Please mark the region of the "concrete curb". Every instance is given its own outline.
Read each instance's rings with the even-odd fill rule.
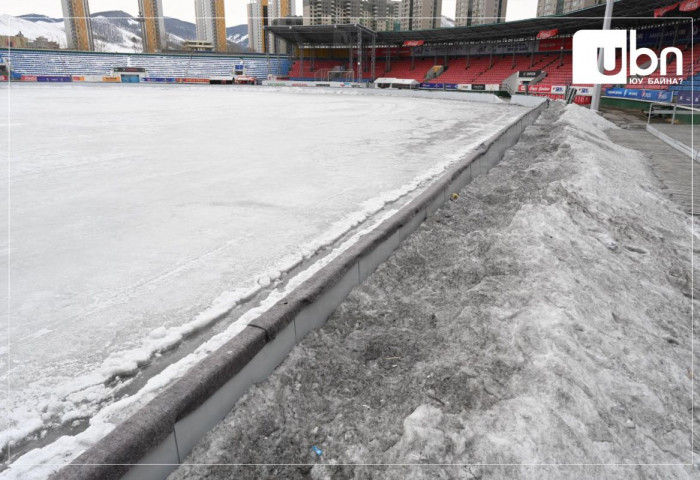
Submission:
[[[237,86],[234,88],[253,88],[258,91],[265,89],[272,92],[293,92],[297,94],[320,95],[358,95],[369,96],[421,98],[431,100],[439,99],[475,103],[509,103],[493,93],[485,92],[481,93],[458,91],[426,90],[392,89],[370,88],[323,88],[301,87],[273,86],[259,86],[253,87]],[[520,104],[516,98],[512,96],[510,104]],[[516,97],[528,97],[523,94]]]
[[[691,147],[667,135],[651,125],[647,125],[646,129],[649,133],[658,138],[662,141],[675,149],[688,156],[697,162],[700,162],[699,154],[698,150]]]
[[[202,437],[222,420],[251,385],[263,381],[308,332],[322,325],[356,285],[361,283],[429,216],[447,201],[451,193],[458,192],[480,174],[484,174],[499,162],[506,150],[516,144],[524,129],[535,121],[548,102],[543,101],[486,142],[446,172],[415,199],[311,277],[293,292],[247,326],[241,333],[196,365],[170,387],[97,443],[51,477],[55,480],[163,479],[176,469]]]

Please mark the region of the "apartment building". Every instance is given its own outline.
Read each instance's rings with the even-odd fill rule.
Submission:
[[[267,43],[264,28],[269,25],[269,5],[268,0],[251,0],[247,6],[248,22],[249,48],[256,52],[267,52]]]
[[[604,3],[607,1],[603,0],[538,0],[537,16],[559,15]]]
[[[88,0],[62,0],[62,5],[68,50],[94,51],[94,43],[92,33],[90,13]]]
[[[295,17],[296,13],[295,0],[269,0],[267,25],[280,25],[284,24],[293,25],[297,24],[299,17]],[[288,53],[286,43],[281,41],[268,32],[266,42],[266,53],[279,53],[284,54]]]
[[[402,0],[399,13],[401,30],[415,30],[439,28],[441,26],[442,8],[442,0]]]
[[[152,53],[164,51],[166,47],[167,34],[166,34],[162,4],[162,0],[139,0],[139,16],[142,23],[142,31],[143,53]]]
[[[394,30],[396,20],[399,14],[399,1],[389,0],[303,0],[303,25],[312,25],[353,24],[359,24],[375,30]]]
[[[210,42],[215,52],[227,52],[227,45],[224,0],[195,0],[196,26],[197,40],[201,42]]]
[[[505,22],[508,0],[456,0],[455,23],[456,26],[467,26],[485,24],[489,24]]]

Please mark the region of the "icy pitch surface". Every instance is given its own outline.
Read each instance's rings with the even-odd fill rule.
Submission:
[[[356,288],[323,328],[309,334],[264,384],[254,386],[217,428],[200,443],[182,466],[169,480],[243,478],[332,479],[571,479],[694,478],[691,454],[691,219],[661,195],[644,160],[636,152],[612,145],[601,130],[614,126],[579,107],[555,105],[528,130],[499,166],[467,187],[458,198],[425,222],[366,283]],[[223,464],[301,464],[238,467]]]
[[[7,385],[7,333],[11,342],[11,396],[1,401],[11,414],[0,418],[0,447],[51,427],[77,424],[103,407],[120,383],[104,383],[118,374],[133,373],[157,351],[174,345],[194,326],[202,325],[246,296],[276,282],[285,271],[378,212],[384,204],[410,192],[524,112],[522,108],[472,103],[350,95],[285,93],[268,89],[244,89],[227,87],[69,86],[11,86],[11,164],[9,168],[10,208],[1,210],[3,262],[7,261],[9,223],[11,243],[11,293],[9,319],[5,307],[0,335],[1,383]],[[0,152],[7,152],[8,94],[0,90]],[[2,275],[0,294],[7,305],[7,275]],[[7,192],[8,178],[3,174],[1,192]]]

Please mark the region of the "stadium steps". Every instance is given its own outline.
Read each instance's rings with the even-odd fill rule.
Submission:
[[[650,161],[652,170],[659,179],[663,186],[662,190],[666,196],[679,205],[689,214],[694,211],[696,215],[700,213],[700,168],[692,169],[692,162],[688,156],[678,151],[646,131],[646,119],[631,113],[614,109],[602,109],[602,115],[622,128],[606,131],[608,136],[615,143],[640,152]],[[688,125],[678,125],[677,128],[692,128]],[[693,196],[693,185],[695,189]]]

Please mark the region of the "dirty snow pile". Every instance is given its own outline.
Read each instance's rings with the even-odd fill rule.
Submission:
[[[597,478],[691,478],[698,473],[691,454],[692,395],[691,362],[691,220],[661,194],[642,155],[612,144],[603,132],[615,126],[580,107],[555,104],[531,127],[498,167],[468,186],[457,199],[431,217],[366,283],[355,289],[322,329],[310,333],[266,382],[252,388],[220,425],[197,445],[183,466],[171,475],[171,480],[201,478],[393,478]]]

